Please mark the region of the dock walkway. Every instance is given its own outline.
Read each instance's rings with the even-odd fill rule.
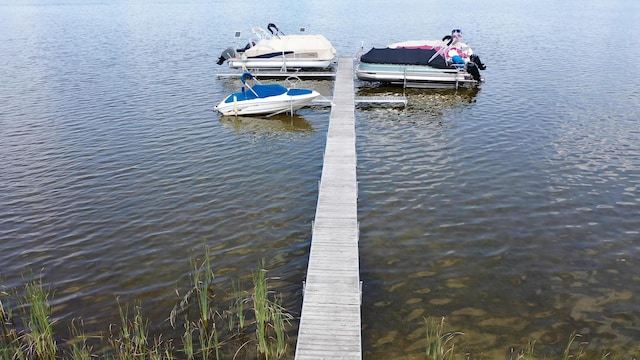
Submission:
[[[355,102],[352,58],[340,58],[335,78],[334,90],[315,219],[313,227],[309,259],[295,356],[296,360],[362,359],[361,324],[361,287],[359,273],[357,201],[355,127]]]

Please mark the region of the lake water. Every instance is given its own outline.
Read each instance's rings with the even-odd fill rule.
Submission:
[[[135,0],[131,1],[5,0],[0,5],[0,281],[7,289],[22,287],[30,270],[54,291],[56,330],[63,334],[72,318],[83,318],[87,332],[103,331],[118,320],[118,304],[139,301],[153,328],[164,333],[170,329],[165,320],[188,281],[192,260],[199,261],[209,246],[219,284],[248,275],[264,258],[274,289],[283,294],[286,308],[299,313],[329,114],[329,109],[303,109],[292,119],[221,118],[211,108],[237,86],[237,80],[216,78],[218,54],[234,42],[233,33],[274,22],[287,34],[300,28],[329,37],[341,56],[353,56],[361,49],[403,40],[440,38],[457,27],[486,64],[485,83],[475,91],[407,91],[408,108],[369,107],[356,109],[364,359],[420,359],[424,348],[424,317],[446,317],[448,329],[464,332],[456,349],[475,358],[500,359],[535,338],[538,350],[561,352],[574,330],[593,349],[610,349],[621,355],[637,351],[640,339],[640,126],[637,50],[640,46],[640,3],[634,0],[496,1],[417,2],[413,1],[299,1]],[[402,89],[376,88],[356,81],[358,94],[403,94]],[[304,84],[329,96],[333,84],[328,81],[308,81]]]

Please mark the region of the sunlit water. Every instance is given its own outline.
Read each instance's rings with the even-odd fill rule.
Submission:
[[[209,246],[219,284],[248,275],[264,259],[275,286],[293,313],[299,312],[329,113],[328,109],[302,109],[295,118],[221,118],[211,108],[237,86],[236,80],[215,78],[220,51],[233,44],[232,32],[273,22],[287,34],[304,25],[309,33],[324,33],[343,56],[353,56],[361,49],[409,39],[438,38],[457,27],[486,64],[485,83],[476,91],[407,91],[408,108],[373,107],[356,109],[358,161],[361,276],[363,283],[363,346],[366,359],[420,359],[424,345],[424,318],[446,318],[449,329],[465,332],[457,348],[478,358],[496,359],[536,338],[538,348],[560,352],[574,330],[594,347],[630,354],[640,339],[640,274],[637,269],[640,249],[640,91],[635,84],[640,74],[636,51],[640,45],[640,5],[632,1],[534,1],[519,5],[509,1],[428,3],[375,1],[269,2],[268,6],[246,1],[7,1],[0,5],[0,278],[6,289],[21,287],[31,271],[54,291],[53,306],[60,333],[73,318],[83,318],[88,331],[103,331],[118,321],[118,304],[139,301],[157,331],[171,331],[165,320],[187,283],[192,261],[199,261]],[[357,83],[359,94],[402,94],[402,90]],[[331,82],[309,81],[305,84],[330,95]]]

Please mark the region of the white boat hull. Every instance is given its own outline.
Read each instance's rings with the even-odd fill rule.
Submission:
[[[280,70],[295,69],[326,69],[332,66],[334,59],[322,60],[316,59],[300,58],[274,57],[272,58],[248,58],[244,59],[240,58],[232,58],[228,60],[229,67],[237,69],[276,69]]]
[[[226,98],[214,108],[219,112],[223,115],[268,115],[286,112],[292,112],[310,104],[314,99],[320,95],[317,91],[312,91],[308,94],[291,96],[286,94],[264,98],[260,98],[240,101],[232,101],[228,102]]]
[[[356,75],[358,79],[365,81],[388,83],[394,85],[401,85],[407,87],[442,87],[440,86],[455,87],[477,83],[469,73],[462,69],[439,69],[428,66],[405,65],[389,64],[370,64],[360,63],[356,70]]]

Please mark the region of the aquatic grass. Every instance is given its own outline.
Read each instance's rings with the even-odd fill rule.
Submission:
[[[185,355],[187,360],[193,360],[195,353],[194,354],[193,334],[194,330],[190,321],[185,321],[184,326],[185,330],[181,337],[183,345],[183,352]]]
[[[23,298],[19,302],[21,311],[20,324],[11,309],[6,307],[0,298],[0,317],[2,332],[2,337],[0,341],[0,354],[7,359],[28,359],[53,360],[57,357],[58,347],[54,337],[53,326],[51,319],[51,307],[49,301],[49,294],[44,288],[41,281],[29,280],[25,286]],[[1,298],[7,298],[10,294],[3,290]]]
[[[258,353],[268,359],[269,354],[269,349],[267,343],[267,324],[269,313],[268,301],[266,291],[267,284],[266,283],[266,272],[261,267],[261,269],[253,273],[254,292],[253,297],[253,309],[255,318],[257,347],[258,349]]]
[[[134,306],[132,319],[129,316],[129,311],[128,306],[122,307],[118,301],[121,325],[119,327],[114,325],[110,326],[110,335],[109,340],[110,350],[104,355],[106,359],[127,360],[173,360],[175,350],[171,340],[165,342],[160,335],[152,339],[149,335],[149,322],[143,318],[140,304],[139,303]]]
[[[26,295],[25,304],[29,304],[25,316],[27,320],[27,327],[29,331],[26,335],[27,341],[29,345],[27,348],[27,354],[45,360],[52,360],[56,359],[57,347],[53,334],[53,325],[50,319],[51,315],[51,307],[48,300],[50,294],[44,290],[41,281],[37,282],[33,281],[26,288]]]
[[[7,292],[3,291],[0,294],[0,319],[2,330],[2,336],[0,339],[0,357],[3,359],[23,359],[25,355],[22,352],[20,336],[16,328],[11,308],[7,308],[2,300],[9,295]]]
[[[147,345],[148,339],[147,326],[147,322],[143,320],[141,313],[141,305],[135,305],[133,319],[130,319],[128,313],[128,306],[124,308],[117,299],[121,324],[120,328],[114,325],[110,326],[110,336],[109,340],[115,359],[135,359],[140,357],[144,358],[147,353]]]
[[[579,359],[580,359],[586,356],[585,350],[584,349],[583,344],[579,344],[578,347],[577,352],[574,354],[571,349],[576,339],[581,336],[582,335],[580,335],[576,333],[572,333],[570,337],[567,345],[563,353],[563,355],[562,360]]]
[[[281,358],[285,355],[287,350],[286,337],[286,327],[290,322],[293,317],[281,306],[281,297],[275,296],[270,300],[268,290],[268,279],[266,276],[267,270],[264,269],[264,259],[259,270],[253,272],[253,278],[254,292],[252,296],[253,304],[252,310],[255,319],[257,351],[260,357],[264,359]]]
[[[561,360],[577,360],[582,359],[588,356],[585,349],[586,343],[578,343],[576,349],[576,341],[581,335],[574,332],[569,337],[567,344],[562,353]],[[534,349],[536,341],[531,339],[529,342],[514,358],[512,348],[512,355],[509,359],[520,360],[533,360],[537,359]],[[600,358],[602,360],[606,359],[610,354],[607,352],[603,352]],[[542,358],[547,359],[544,355]]]
[[[221,348],[224,342],[221,342],[216,321],[223,319],[211,303],[215,296],[214,281],[215,277],[211,266],[209,249],[205,248],[205,259],[201,264],[191,261],[192,268],[191,279],[191,287],[183,297],[179,303],[175,305],[171,312],[169,319],[171,325],[175,328],[179,315],[182,315],[181,320],[185,329],[181,338],[183,347],[182,351],[189,360],[197,356],[204,360],[221,358]],[[189,316],[190,305],[195,302],[196,312],[195,320]]]
[[[24,289],[12,292],[0,291],[0,359],[23,360],[51,360],[56,359],[89,360],[95,358],[110,360],[168,360],[179,359],[196,360],[243,359],[277,360],[287,358],[288,354],[287,328],[293,318],[282,305],[282,297],[270,290],[268,272],[263,261],[247,282],[235,281],[231,283],[232,291],[224,296],[218,296],[226,292],[221,284],[214,284],[215,279],[208,255],[200,264],[193,262],[192,286],[171,312],[170,321],[172,325],[181,324],[183,328],[170,335],[176,337],[150,336],[149,322],[142,317],[142,305],[138,303],[131,307],[123,305],[117,300],[121,324],[109,326],[108,337],[95,336],[95,340],[102,342],[97,353],[87,344],[88,336],[84,333],[82,320],[72,320],[69,328],[71,339],[58,343],[53,332],[52,309],[49,303],[51,292],[45,291],[41,281],[28,281]],[[431,360],[476,359],[466,348],[464,354],[458,354],[456,341],[463,333],[459,331],[447,331],[445,318],[425,319],[425,359]],[[587,342],[580,342],[581,335],[574,333],[569,337],[566,347],[554,355],[535,354],[536,341],[532,340],[518,352],[512,350],[510,360],[556,360],[593,359],[636,359],[638,354],[633,353],[631,357],[618,357],[603,351],[600,356],[587,352]],[[226,303],[226,307],[220,307],[219,297]]]
[[[217,292],[227,292],[219,286],[214,286],[214,276],[207,249],[205,258],[200,264],[192,262],[191,287],[172,310],[169,320],[175,329],[177,322],[182,322],[185,330],[182,337],[183,351],[187,358],[221,359],[224,353],[228,354],[233,353],[233,359],[244,353],[251,354],[250,345],[255,344],[255,354],[262,359],[279,359],[284,357],[288,348],[286,328],[292,318],[281,305],[282,299],[275,295],[271,296],[263,260],[260,264],[259,270],[252,272],[251,288],[238,281],[232,281],[232,301],[230,306],[223,310],[219,303],[214,302]],[[196,312],[188,310],[192,307]]]
[[[458,331],[452,332],[445,332],[445,319],[443,316],[438,323],[437,320],[425,318],[426,342],[425,354],[427,360],[450,360],[454,359],[454,351],[455,345],[452,343],[453,339],[460,335],[464,335],[463,333]]]
[[[275,337],[275,352],[276,358],[281,358],[285,356],[287,349],[287,339],[286,328],[290,323],[293,318],[281,305],[283,299],[279,296],[277,296],[272,304],[271,319],[273,325],[273,329]]]
[[[212,287],[214,276],[211,266],[209,249],[207,248],[205,252],[205,257],[203,265],[203,271],[198,271],[201,269],[197,269],[194,272],[194,287],[198,296],[198,303],[200,310],[200,319],[202,320],[204,328],[208,328],[209,322],[213,315],[210,311],[209,300],[209,296],[213,294],[212,291],[210,295],[210,287]]]
[[[72,320],[70,326],[71,343],[69,353],[70,351],[70,358],[74,360],[90,360],[92,352],[92,347],[87,345],[87,337],[84,332],[84,324],[80,319],[78,325],[76,325],[76,320]]]
[[[515,360],[535,360],[534,351],[536,341],[534,340],[530,340],[526,346],[517,354]],[[513,347],[511,350],[512,356],[509,358],[514,359],[513,355],[514,351]]]
[[[244,308],[245,301],[244,300],[244,294],[241,288],[241,283],[238,281],[234,281],[232,284],[233,288],[234,298],[236,299],[235,304],[235,316],[237,317],[239,329],[243,329],[245,325]],[[230,323],[230,330],[233,326],[234,322],[233,319]]]
[[[211,305],[210,301],[214,299],[215,293],[213,287],[213,282],[215,277],[211,266],[209,249],[205,248],[205,259],[201,265],[191,262],[194,269],[192,276],[192,292],[195,293],[198,311],[198,316],[196,321],[190,326],[194,327],[198,335],[198,343],[200,347],[197,352],[203,360],[208,360],[212,354],[216,360],[220,359],[220,348],[221,346],[215,320],[218,314]],[[193,340],[187,340],[188,343],[193,344]],[[188,317],[184,321],[189,322]]]

